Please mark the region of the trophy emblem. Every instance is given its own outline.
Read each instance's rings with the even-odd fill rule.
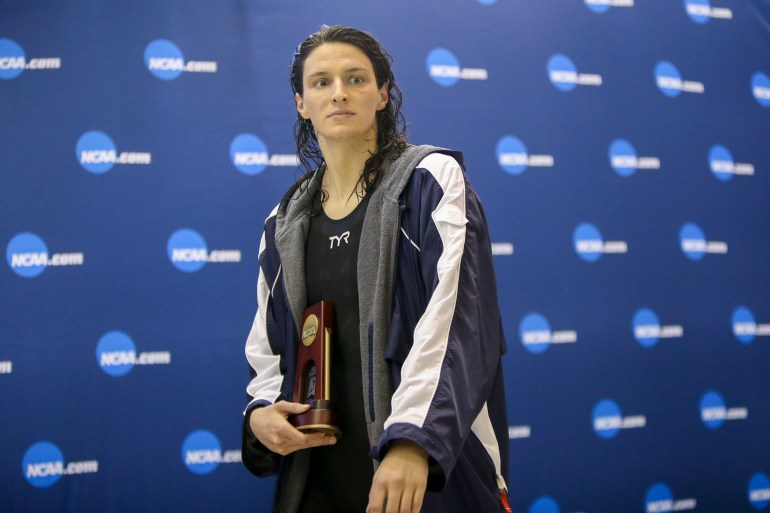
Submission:
[[[289,416],[289,422],[301,432],[322,432],[330,436],[341,437],[341,431],[338,426],[337,415],[331,397],[331,340],[333,320],[333,303],[326,301],[322,301],[309,307],[303,313],[300,338],[297,350],[297,360],[293,398],[293,402],[309,404],[311,409],[303,413]]]

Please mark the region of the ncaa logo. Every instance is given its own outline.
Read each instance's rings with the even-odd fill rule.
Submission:
[[[693,223],[686,223],[680,230],[679,236],[680,240],[680,246],[683,252],[688,259],[695,261],[702,260],[706,253],[713,254],[725,254],[729,251],[726,242],[714,241],[707,241],[703,230],[697,225]]]
[[[652,347],[656,345],[660,338],[671,338],[683,336],[683,327],[678,325],[666,326],[661,326],[657,314],[652,310],[648,308],[640,308],[634,315],[632,322],[632,329],[634,336],[639,344],[646,348]]]
[[[636,312],[633,319],[632,326],[635,338],[643,347],[651,347],[658,343],[660,335],[660,322],[655,312],[649,309],[643,308]]]
[[[207,262],[216,263],[237,263],[241,261],[241,251],[232,249],[219,249],[209,252],[206,242],[199,233],[191,229],[184,228],[176,231],[171,235],[167,243],[167,255],[172,264],[181,271],[191,273],[200,270]]]
[[[22,460],[22,471],[25,478],[31,485],[40,488],[46,488],[55,485],[65,472],[64,467],[64,458],[62,453],[56,445],[46,441],[42,441],[32,445],[25,453]]]
[[[689,499],[675,500],[672,491],[665,483],[659,482],[649,488],[645,496],[645,513],[666,513],[676,511],[695,509],[697,502],[695,499]]]
[[[33,486],[40,488],[48,488],[57,483],[62,476],[97,473],[99,468],[99,462],[95,460],[69,462],[65,466],[63,455],[57,446],[47,441],[40,441],[28,448],[22,459],[22,472],[26,480]]]
[[[29,232],[24,232],[13,237],[8,244],[6,251],[6,255],[8,264],[17,275],[27,278],[35,277],[41,274],[46,268],[48,260],[48,250],[46,244],[41,238],[34,234]]]
[[[560,513],[560,509],[556,501],[552,498],[548,496],[541,496],[533,502],[528,511],[528,513]]]
[[[606,439],[610,439],[614,437],[620,432],[623,421],[619,406],[614,402],[608,399],[605,399],[598,402],[595,406],[592,413],[593,424],[593,428],[596,434],[602,438]]]
[[[25,53],[22,47],[14,41],[9,39],[0,39],[0,79],[7,80],[13,79],[19,76],[25,69],[34,70],[44,70],[57,69],[61,68],[61,57],[33,58],[27,61]]]
[[[572,61],[567,57],[560,54],[556,54],[551,57],[548,62],[547,67],[549,78],[553,85],[558,89],[565,92],[572,91],[577,85],[577,69]]]
[[[727,416],[726,413],[727,411],[725,401],[719,393],[714,391],[709,391],[703,395],[700,402],[701,418],[705,426],[713,430],[720,428],[724,423]]]
[[[634,7],[634,0],[584,0],[586,6],[594,12],[599,13],[605,13],[611,7]]]
[[[165,351],[137,352],[134,342],[129,335],[121,331],[114,330],[108,332],[101,337],[96,348],[96,357],[98,365],[107,374],[114,377],[121,377],[127,374],[137,365],[143,366],[150,365],[167,365],[171,363],[171,352]]]
[[[167,251],[168,257],[174,266],[181,271],[189,273],[195,272],[201,269],[207,261],[208,257],[208,250],[206,242],[202,236],[197,232],[191,229],[179,229],[172,234],[167,243]]]
[[[230,156],[232,164],[242,173],[251,176],[257,175],[263,171],[269,166],[295,166],[299,165],[299,161],[296,155],[290,154],[277,154],[269,155],[266,144],[257,136],[249,133],[245,133],[236,137],[232,142],[230,146]]]
[[[609,10],[610,6],[611,0],[584,0],[585,5],[595,13],[604,13]]]
[[[699,24],[706,24],[711,18],[732,19],[733,15],[731,10],[726,8],[715,8],[711,7],[709,0],[684,0],[684,5],[687,13],[691,20]]]
[[[548,348],[551,341],[551,329],[547,320],[543,315],[536,313],[530,313],[524,317],[520,323],[519,332],[522,343],[527,350],[534,354],[539,354],[543,352]]]
[[[525,349],[534,354],[538,354],[542,353],[552,344],[565,344],[577,342],[577,335],[576,331],[570,330],[552,332],[549,322],[544,316],[538,313],[530,313],[525,316],[520,323],[519,328],[520,339]]]
[[[133,369],[136,359],[136,347],[133,341],[126,333],[119,331],[110,331],[101,337],[97,345],[96,352],[96,359],[101,369],[107,374],[114,377],[121,377],[127,374]]]
[[[742,420],[748,418],[748,409],[744,407],[735,407],[727,408],[726,404],[722,396],[717,392],[712,390],[707,392],[701,397],[700,404],[701,419],[705,426],[712,430],[718,429],[728,420]]]
[[[748,486],[748,498],[750,503],[754,509],[759,510],[765,509],[770,503],[770,480],[767,475],[761,472],[758,472],[751,477]]]
[[[755,318],[751,310],[745,307],[737,307],[732,314],[732,319],[733,333],[740,342],[744,344],[749,344],[754,341],[756,335],[757,327]]]
[[[573,234],[573,240],[575,249],[579,257],[585,261],[590,262],[595,262],[600,258],[603,253],[604,242],[601,234],[595,226],[589,223],[583,223],[577,226]]]
[[[554,54],[549,59],[547,63],[547,70],[550,82],[559,90],[565,92],[573,91],[578,85],[595,86],[602,86],[602,78],[600,75],[579,73],[573,62],[567,56],[560,54]]]
[[[709,152],[709,156],[710,168],[714,176],[721,181],[726,182],[732,180],[734,175],[754,175],[754,165],[745,163],[735,163],[732,155],[728,149],[722,145],[713,145]]]
[[[756,101],[763,107],[770,107],[770,76],[758,71],[752,77],[751,86],[753,95]]]
[[[113,166],[117,158],[117,151],[114,141],[105,133],[98,131],[90,131],[83,134],[78,140],[76,146],[76,157],[83,168],[92,173],[99,174],[109,171]]]
[[[192,472],[199,475],[204,475],[213,472],[218,466],[222,458],[222,447],[218,438],[211,432],[204,430],[196,430],[188,435],[185,439],[182,446],[182,459],[187,468]]]
[[[150,72],[158,78],[164,80],[171,80],[176,78],[181,74],[185,67],[183,54],[179,48],[172,42],[164,39],[159,39],[153,41],[147,45],[144,54],[144,62]]]
[[[756,336],[766,336],[770,335],[770,324],[757,324],[753,312],[748,308],[744,306],[740,306],[733,311],[732,318],[732,322],[733,332],[738,341],[744,344],[749,344],[753,342]]]
[[[635,149],[628,141],[621,139],[617,139],[611,143],[609,150],[609,157],[612,168],[622,177],[628,177],[632,175],[636,172],[637,162],[637,155]]]
[[[693,223],[686,223],[680,230],[680,245],[684,253],[690,260],[697,261],[702,259],[705,255],[706,245],[705,235],[702,229],[697,225]]]
[[[80,137],[76,145],[76,157],[83,168],[94,174],[101,174],[107,172],[116,164],[149,165],[152,161],[152,154],[144,152],[118,152],[113,139],[102,131],[88,131]]]
[[[642,415],[623,417],[620,409],[616,402],[609,399],[601,399],[595,406],[592,412],[592,423],[595,433],[600,437],[604,439],[609,439],[613,438],[623,429],[641,428],[646,426],[646,417]]]
[[[576,227],[573,233],[573,238],[574,248],[579,257],[587,262],[596,262],[605,253],[612,253],[619,254],[628,252],[627,243],[623,241],[604,241],[602,235],[596,226],[590,223],[582,223]]]
[[[616,173],[623,177],[630,177],[635,173],[637,169],[660,169],[660,159],[653,157],[646,157],[638,158],[636,151],[632,144],[626,140],[622,139],[616,139],[610,145],[608,152],[609,161],[611,166]]]
[[[498,163],[504,171],[510,174],[515,175],[521,174],[528,166],[537,167],[553,167],[554,163],[554,158],[550,155],[529,155],[526,147],[521,140],[513,136],[504,136],[498,142],[496,148],[496,152]]]
[[[426,59],[426,67],[430,76],[435,83],[444,87],[449,87],[454,85],[460,80],[487,80],[488,74],[487,69],[465,68],[461,68],[459,61],[455,55],[449,50],[445,48],[436,48],[430,51]]]
[[[697,93],[701,94],[705,92],[705,87],[703,83],[699,82],[683,80],[679,70],[671,63],[667,61],[659,61],[656,65],[654,70],[657,88],[665,95],[672,98],[679,96],[682,92]]]
[[[26,64],[26,56],[22,47],[12,40],[8,39],[0,39],[0,79],[9,80],[18,77],[24,71]]]
[[[66,253],[55,253],[49,257],[47,246],[39,236],[29,232],[24,232],[13,237],[6,248],[6,256],[8,264],[17,275],[27,278],[35,277],[41,274],[47,267],[78,266],[84,265],[84,254],[80,252]]]
[[[656,82],[660,91],[667,96],[671,97],[675,97],[681,94],[681,86],[682,82],[681,75],[676,67],[672,63],[665,61],[661,61],[656,65],[655,70]]]
[[[232,163],[241,173],[252,176],[260,173],[265,170],[268,165],[270,160],[267,148],[264,142],[258,136],[251,134],[241,134],[232,141],[230,148],[230,155]]]
[[[685,8],[690,18],[696,23],[703,24],[709,21],[710,19],[711,8],[709,0],[684,0]]]
[[[447,49],[443,48],[435,48],[427,55],[426,65],[431,78],[438,84],[445,87],[449,87],[454,85],[460,80],[460,69],[459,62],[455,55]]]
[[[214,61],[190,61],[185,63],[181,50],[172,42],[164,39],[158,39],[149,43],[144,52],[144,61],[147,68],[153,75],[162,80],[172,80],[176,78],[183,72],[217,73],[218,63]]]
[[[518,138],[511,136],[505,136],[499,140],[496,148],[496,152],[499,164],[507,173],[515,175],[523,173],[527,166],[528,160],[528,155],[527,150],[523,143]]]

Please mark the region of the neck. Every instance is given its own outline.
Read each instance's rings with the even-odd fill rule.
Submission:
[[[327,168],[324,176],[323,185],[330,198],[346,200],[351,197],[356,198],[355,192],[364,193],[358,183],[366,162],[377,149],[375,136],[372,140],[355,142],[347,141],[331,141],[319,139],[319,143]]]

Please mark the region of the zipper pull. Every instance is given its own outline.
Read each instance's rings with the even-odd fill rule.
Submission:
[[[497,484],[500,491],[500,495],[501,501],[506,513],[512,513],[512,509],[511,509],[508,501],[507,492],[507,486],[504,479],[501,475],[497,475],[496,478]]]
[[[506,512],[508,513],[512,513],[512,510],[509,504],[507,496],[507,492],[503,489],[500,490],[501,501],[503,505]]]

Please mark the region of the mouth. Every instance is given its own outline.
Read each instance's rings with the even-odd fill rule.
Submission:
[[[349,117],[355,115],[354,112],[347,110],[338,110],[333,112],[328,116],[326,117],[333,118],[342,118]]]

